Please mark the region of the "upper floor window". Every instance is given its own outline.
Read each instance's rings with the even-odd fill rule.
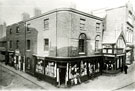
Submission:
[[[44,22],[44,29],[47,30],[49,29],[49,19],[45,19]]]
[[[27,40],[27,50],[30,50],[30,45],[31,47],[30,43],[31,45],[30,40]]]
[[[100,45],[100,36],[98,34],[95,39],[95,50],[97,53]]]
[[[27,31],[30,32],[30,24],[27,24]]]
[[[84,53],[85,55],[86,47],[86,35],[85,34],[81,34],[79,37],[79,53]]]
[[[100,30],[100,23],[96,23],[96,31],[99,32]]]
[[[19,27],[16,27],[16,33],[19,33]]]
[[[85,21],[87,20],[80,18],[80,30],[85,30]]]
[[[16,43],[16,49],[20,48],[19,47],[19,40],[17,40]]]
[[[12,48],[12,41],[10,39],[9,44],[9,48]]]
[[[44,39],[44,51],[48,51],[49,49],[49,39]]]
[[[12,29],[10,29],[9,33],[12,34]]]

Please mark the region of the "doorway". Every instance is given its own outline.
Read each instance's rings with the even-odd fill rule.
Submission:
[[[66,72],[66,68],[65,67],[61,67],[63,68],[60,68],[60,73],[59,71],[60,77],[60,85],[64,85],[65,83]]]

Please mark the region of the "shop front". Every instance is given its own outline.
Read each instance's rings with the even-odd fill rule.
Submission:
[[[7,65],[7,64],[13,67],[14,67],[14,60],[15,52],[13,51],[8,51],[6,55],[6,60],[5,64]]]
[[[126,49],[126,63],[128,64],[132,64],[134,60],[134,45],[132,44],[127,44]]]
[[[45,59],[37,58],[35,64],[35,76],[40,79],[42,79],[54,85],[59,87],[64,86],[64,87],[76,85],[93,78],[99,75],[101,75],[101,64],[102,58],[101,56],[95,57],[82,57],[66,58],[50,57],[46,57]]]

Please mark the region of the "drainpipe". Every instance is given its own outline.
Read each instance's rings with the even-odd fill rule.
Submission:
[[[24,38],[25,43],[23,44],[25,44],[25,48],[24,55],[25,56],[23,66],[23,70],[25,73],[26,65],[25,67],[26,63],[26,31],[27,29],[26,22],[24,22],[25,32],[24,37],[25,35],[25,40]]]
[[[56,58],[57,56],[57,8],[56,10]]]

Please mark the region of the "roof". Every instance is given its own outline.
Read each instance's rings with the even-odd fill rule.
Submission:
[[[102,44],[116,44],[117,41],[121,34],[123,37],[125,42],[125,37],[123,31],[118,30],[116,31],[110,31],[112,32],[109,31],[105,32],[103,37],[103,41]]]
[[[51,10],[42,14],[38,16],[35,16],[23,21],[23,20],[13,24],[9,25],[7,26],[9,26],[23,22],[26,22],[34,19],[39,18],[43,16],[48,15],[52,13],[63,11],[68,11],[80,14],[85,16],[99,20],[101,20],[102,22],[103,18],[98,17],[91,14],[80,11],[76,9],[70,8],[59,8],[57,9]]]

